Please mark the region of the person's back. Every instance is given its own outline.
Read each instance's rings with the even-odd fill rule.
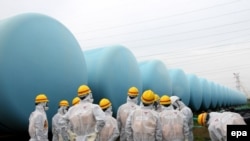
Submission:
[[[94,100],[92,100],[92,95],[91,91],[89,87],[85,85],[81,85],[78,89],[78,95],[81,100],[80,103],[70,108],[68,112],[65,114],[60,122],[61,125],[70,124],[71,127],[74,134],[76,134],[76,141],[80,141],[90,139],[95,139],[97,135],[104,126],[105,124],[105,114],[99,106],[99,105],[90,103]]]
[[[240,114],[233,112],[223,112],[221,119],[222,119],[222,122],[228,125],[246,125],[246,124],[243,118]],[[228,120],[229,119],[231,120]]]
[[[64,114],[66,114],[67,111],[69,107],[68,101],[66,100],[62,100],[59,102],[59,106],[58,111],[52,118],[52,135],[53,133],[52,141],[57,141],[68,140],[69,138],[69,136],[67,132],[69,127],[70,126],[65,126],[65,127],[60,125],[59,122],[62,118]]]
[[[160,120],[157,112],[153,110],[154,95],[152,91],[150,90],[146,91],[145,91],[142,96],[141,99],[143,102],[143,106],[131,112],[127,120],[125,129],[127,138],[128,141],[134,140],[132,141],[149,141],[162,140],[162,134]]]
[[[183,141],[188,139],[189,130],[187,122],[185,119],[184,115],[178,110],[174,110],[171,104],[171,100],[169,96],[165,95],[163,95],[160,99],[160,103],[162,107],[162,112],[159,113],[160,121],[161,121],[162,129],[163,141]]]
[[[105,113],[106,118],[105,119],[105,125],[100,132],[98,138],[97,136],[97,141],[116,141],[119,136],[119,132],[117,123],[116,119],[112,117],[112,104],[108,99],[104,98],[99,102],[99,105],[101,108]]]
[[[99,135],[100,139],[99,137],[100,140],[98,141],[115,141],[119,136],[119,131],[117,126],[117,122],[116,119],[111,116],[106,116],[105,125],[101,131]],[[113,136],[114,134],[115,131],[117,133],[116,136]]]
[[[209,135],[211,140],[214,141],[226,141],[227,139],[227,125],[246,125],[246,124],[243,118],[238,113],[228,112],[218,113],[220,112],[214,112],[206,113],[206,112],[198,115],[198,122],[200,125],[208,127]]]
[[[134,104],[136,103],[130,102],[126,102],[128,103],[123,104],[118,108],[117,119],[120,122],[121,126],[120,128],[125,128],[127,118],[131,112],[140,107],[137,106],[139,105]]]
[[[188,123],[189,131],[188,140],[194,141],[193,140],[193,113],[191,109],[183,103],[179,97],[175,96],[171,96],[171,102],[173,106],[177,109],[184,115],[185,119]]]
[[[184,140],[185,136],[184,135],[184,118],[182,114],[177,110],[163,110],[159,115],[162,127],[163,139],[163,141],[180,141]]]
[[[189,134],[188,137],[189,135],[189,140],[193,140],[193,124],[194,126],[193,119],[193,113],[191,109],[185,105],[181,110],[180,110],[182,114],[183,114],[186,119],[188,126],[189,130]]]
[[[93,109],[97,106],[99,106],[88,102],[85,102],[81,101],[78,105],[74,105],[76,106],[71,108],[69,112],[69,118],[71,125],[72,123],[73,128],[73,132],[80,136],[85,136],[91,133],[95,132],[95,127],[96,121],[93,113]]]
[[[246,125],[246,124],[243,118],[237,113],[230,112],[226,112],[214,114],[212,113],[214,112],[210,113],[210,117],[208,129],[210,136],[212,140],[219,140],[226,141],[227,139],[227,125]]]
[[[138,89],[135,87],[131,87],[128,91],[127,102],[121,105],[118,109],[117,114],[117,119],[116,117],[117,121],[118,127],[120,134],[120,141],[126,141],[125,130],[126,121],[130,113],[136,109],[140,107],[137,105],[138,99],[138,97],[137,97],[139,93]]]

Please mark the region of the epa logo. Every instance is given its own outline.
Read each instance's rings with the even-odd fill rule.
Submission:
[[[231,136],[236,136],[236,138],[240,137],[241,136],[247,136],[247,131],[231,131]]]
[[[250,133],[249,126],[247,125],[227,125],[227,140],[230,141],[243,141],[248,140],[248,136],[249,136],[248,134]]]

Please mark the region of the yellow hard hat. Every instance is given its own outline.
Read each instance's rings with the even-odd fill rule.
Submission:
[[[35,103],[48,102],[49,101],[46,95],[44,94],[41,94],[37,95],[35,99]]]
[[[75,97],[72,101],[72,105],[75,105],[79,103],[80,102],[80,98],[79,97]]]
[[[128,95],[134,97],[138,96],[139,92],[137,88],[133,86],[134,87],[130,87],[128,91]]]
[[[141,97],[141,101],[146,104],[152,104],[154,102],[155,98],[155,96],[152,90],[148,90],[144,91],[144,92]]]
[[[165,95],[163,95],[160,99],[160,104],[163,105],[170,105],[171,104],[171,100],[169,96]]]
[[[100,105],[101,109],[106,109],[110,107],[111,105],[111,103],[108,99],[104,98],[100,100],[102,101],[99,102],[99,107]]]
[[[198,123],[199,124],[203,126],[207,125],[206,124],[206,121],[208,113],[205,112],[200,114],[199,113],[197,121]]]
[[[160,100],[160,98],[158,94],[154,94],[154,101],[156,102]]]
[[[79,85],[78,92],[78,96],[85,96],[89,94],[90,92],[91,94],[91,92],[90,88],[86,85],[81,85],[80,87]]]
[[[59,106],[69,106],[69,104],[67,100],[62,100],[59,102]]]

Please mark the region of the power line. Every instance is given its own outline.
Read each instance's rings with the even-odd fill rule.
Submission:
[[[197,12],[205,10],[214,8],[224,6],[233,4],[240,1],[241,0],[236,0],[226,3],[219,4],[212,6],[204,8],[202,8],[186,12],[175,14],[168,16],[166,16],[158,18],[154,18],[150,19],[137,22],[135,22],[127,24],[115,26],[104,28],[92,30],[87,31],[78,33],[75,34],[87,33],[88,32],[93,32],[97,31],[110,29],[123,27],[139,24],[143,23],[148,22],[159,20],[165,19],[167,18],[179,16],[188,14]]]
[[[244,54],[249,54],[250,48],[245,48],[241,49],[227,51],[215,52],[203,54],[197,55],[188,55],[186,56],[184,55],[180,57],[172,57],[170,56],[161,60],[167,60],[171,60],[171,58],[181,61],[170,62],[166,61],[168,62],[168,65],[186,65],[188,61],[189,63],[187,64],[194,64],[204,62],[207,60],[211,61],[218,58],[222,58],[223,56],[238,55],[238,56]],[[181,59],[183,59],[183,60],[179,60]]]
[[[228,43],[223,45],[209,46],[212,48],[219,47],[232,45],[245,43],[249,43],[250,41],[246,41],[242,42],[230,43]],[[146,57],[158,55],[166,54],[169,52],[160,52],[162,53],[158,53],[147,55],[137,56],[138,58],[142,57]]]
[[[88,41],[98,39],[102,39],[115,37],[120,36],[132,34],[136,33],[147,32],[155,30],[160,30],[176,26],[183,25],[187,24],[194,23],[201,21],[217,18],[228,15],[236,14],[237,13],[249,11],[250,9],[246,9],[242,10],[234,12],[224,14],[216,16],[209,17],[198,19],[193,20],[185,22],[183,22],[175,24],[159,26],[148,29],[146,29],[134,31],[127,32],[123,33],[118,33],[117,35],[117,33],[109,35],[106,35],[101,37],[97,37],[84,39],[80,39],[80,41]],[[250,19],[242,21],[241,21],[233,23],[223,25],[219,25],[218,27],[217,26],[213,27],[210,27],[202,29],[198,29],[197,31],[202,30],[207,30],[212,28],[216,28],[220,27],[225,26],[231,25],[238,24],[246,22],[250,21],[248,20]],[[195,32],[196,30],[194,31],[186,31],[189,32]],[[175,33],[178,34],[182,34],[180,33]],[[186,33],[185,31],[184,33]]]
[[[240,32],[244,32],[250,30],[250,27],[242,29],[238,30],[235,30],[221,33],[211,34],[202,36],[189,38],[183,39],[174,40],[166,41],[155,43],[150,45],[150,44],[145,45],[141,45],[134,47],[130,47],[133,48],[139,48],[144,47],[142,48],[149,47],[158,45],[162,45],[165,44],[163,45],[170,43],[174,43],[184,41],[188,41],[198,39],[210,37],[218,36],[226,34]],[[93,46],[89,46],[86,48],[90,48],[96,46],[98,45],[91,45]],[[171,35],[166,35],[169,36]],[[144,40],[139,40],[142,41]]]
[[[202,36],[189,38],[176,40],[168,41],[166,41],[158,43],[152,45],[148,45],[148,43],[145,47],[145,45],[137,46],[136,48],[140,47],[144,47],[145,48],[147,46],[152,46],[150,47],[157,45],[172,43],[186,41],[194,40],[199,39],[210,37],[218,36],[226,34],[239,32],[244,31],[250,30],[250,28],[244,28],[246,29],[237,30],[226,32],[214,34],[211,34]]]
[[[177,52],[176,54],[170,55],[167,53],[165,54],[168,54],[168,58],[167,56],[168,60],[170,58],[182,58],[186,57],[184,58],[189,57],[187,58],[192,57],[199,57],[203,56],[201,57],[208,56],[209,54],[209,58],[212,54],[212,56],[215,55],[221,55],[225,54],[228,55],[232,53],[232,54],[239,53],[237,52],[242,53],[246,53],[242,51],[247,51],[249,50],[250,52],[250,47],[245,47],[247,48],[238,48],[233,50],[221,51],[215,51],[208,53],[203,54],[201,53],[194,56],[195,55],[188,55],[187,52]],[[203,48],[199,50],[196,51],[205,51],[210,49],[211,51],[211,48]],[[177,57],[180,56],[182,57]]]
[[[214,69],[213,67],[213,70],[209,70],[205,71],[195,72],[197,74],[204,74],[202,75],[207,74],[205,75],[210,74],[212,74],[220,72],[231,72],[238,71],[240,69],[241,70],[246,69],[250,69],[250,64],[249,64],[242,66],[243,65],[238,66],[234,66],[226,67],[218,69]]]
[[[228,26],[236,25],[239,24],[246,23],[250,21],[250,19],[246,20],[240,21],[239,22],[235,22],[227,24],[219,25],[218,26],[214,26],[203,28],[192,30],[180,32],[168,34],[166,34],[154,36],[149,37],[140,39],[134,39],[130,40],[120,41],[122,43],[129,43],[134,42],[143,41],[151,39],[156,39],[170,36],[179,35],[187,34],[200,31],[215,29],[223,27],[224,28]],[[112,37],[117,36],[122,34],[115,34],[117,35],[113,35],[102,37],[101,39],[109,38]],[[84,39],[81,41],[89,41],[94,40],[99,38],[98,36],[97,38],[88,39]]]
[[[177,54],[182,53],[186,53],[188,51],[198,50],[203,49],[201,50],[205,49],[209,49],[209,50],[213,48],[219,48],[218,45],[214,46],[211,46],[211,44],[215,44],[215,43],[217,44],[224,41],[228,41],[228,40],[232,41],[233,39],[242,38],[242,36],[246,37],[250,35],[250,34],[246,34],[244,35],[236,36],[229,38],[221,40],[216,41],[209,43],[208,43],[197,45],[194,47],[189,47],[184,49],[178,50],[178,52],[175,50],[168,50],[168,54],[175,53],[173,54],[179,53]],[[221,47],[223,47],[222,45]],[[206,47],[203,47],[204,46]]]
[[[185,54],[190,51],[203,51],[210,50],[214,48],[216,49],[229,45],[231,45],[232,44],[231,43],[229,43],[217,45],[210,45],[216,43],[217,43],[217,44],[222,41],[226,41],[231,40],[236,38],[238,37],[234,37],[230,38],[214,42],[210,43],[203,44],[197,45],[194,47],[182,48],[178,50],[177,49],[167,50],[167,52],[165,52],[167,54],[172,56],[175,55],[181,55]],[[248,40],[247,42],[243,41],[245,42],[236,42],[238,44],[239,43],[248,43]],[[248,35],[250,35],[250,34],[248,34],[243,36],[246,37]],[[237,36],[240,37],[242,38],[242,34],[241,36]],[[235,44],[235,41],[234,43],[232,43],[233,44]],[[163,53],[164,53],[164,52],[160,52]],[[204,46],[205,44],[205,48]]]

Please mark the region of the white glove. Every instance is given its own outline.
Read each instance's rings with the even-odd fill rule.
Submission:
[[[87,136],[87,141],[95,141],[95,140],[97,136],[97,132],[94,132],[92,133]]]
[[[185,137],[184,141],[188,141],[188,137]]]
[[[67,131],[69,135],[69,140],[72,141],[76,141],[76,139],[77,135],[70,130]]]

